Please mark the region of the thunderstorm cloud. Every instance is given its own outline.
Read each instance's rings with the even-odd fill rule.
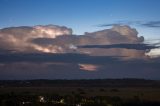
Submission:
[[[88,54],[93,55],[99,55],[118,56],[126,56],[130,58],[144,57],[145,51],[145,50],[138,51],[136,50],[131,50],[123,48],[120,49],[116,48],[111,48],[110,50],[104,49],[94,48],[90,49],[86,48],[77,48],[78,46],[89,45],[102,45],[121,44],[139,44],[143,43],[144,39],[142,36],[138,37],[138,32],[134,29],[128,26],[114,26],[113,28],[95,32],[90,32],[92,33],[87,32],[83,35],[79,35],[59,36],[55,38],[37,38],[33,39],[31,43],[33,43],[38,46],[44,48],[50,48],[50,50],[53,48],[52,52],[53,51],[57,51],[57,53],[71,53],[75,52]],[[58,48],[59,48],[58,50],[54,50],[56,46]]]
[[[36,45],[32,43],[30,43],[30,41],[36,38],[56,38],[57,36],[66,35],[70,35],[72,34],[72,30],[69,28],[63,26],[49,25],[44,26],[40,25],[38,26],[29,27],[27,26],[15,27],[5,28],[0,30],[0,48],[6,49],[13,50],[20,52],[51,52],[51,50],[47,47],[46,48],[42,48],[41,46]],[[55,50],[59,48],[55,47],[54,46]],[[54,51],[52,51],[52,52],[56,52]]]
[[[153,54],[153,50],[157,49],[160,47],[148,44],[144,44],[144,36],[139,36],[137,30],[126,25],[115,25],[111,28],[98,31],[94,32],[86,32],[82,35],[76,35],[72,34],[72,29],[64,26],[52,25],[38,25],[36,26],[28,26],[12,27],[0,29],[0,69],[1,73],[0,75],[0,79],[32,79],[46,78],[61,79],[67,78],[71,79],[84,78],[102,78],[115,77],[117,78],[126,76],[127,77],[147,78],[147,75],[150,74],[150,78],[158,78],[159,68],[159,58],[150,58]]]

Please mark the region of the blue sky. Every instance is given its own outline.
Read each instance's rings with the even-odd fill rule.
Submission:
[[[159,21],[160,19],[160,15],[158,12],[160,9],[160,0],[0,0],[0,28],[15,26],[24,26],[43,25],[50,24],[63,25],[72,28],[75,34],[82,34],[85,32],[89,32],[96,31],[101,29],[105,29],[108,27],[98,27],[98,25],[105,24],[109,24],[116,23],[120,21],[133,22],[138,21],[142,22]],[[159,28],[160,30],[160,27],[146,27],[141,25],[133,24],[134,25],[130,25],[134,27],[138,30],[140,36],[141,35],[145,37],[145,38],[149,38],[154,39],[159,38],[160,33]]]

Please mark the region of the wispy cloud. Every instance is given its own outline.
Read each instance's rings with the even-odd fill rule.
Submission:
[[[101,24],[96,26],[101,27],[106,27],[111,26],[124,25],[136,25],[145,27],[154,28],[160,28],[160,21],[158,20],[156,21],[120,21],[111,23]]]
[[[90,72],[94,71],[97,71],[98,70],[98,66],[97,65],[89,64],[79,64],[81,70],[92,71]]]
[[[142,23],[141,25],[148,27],[156,28],[160,28],[160,21],[150,21],[148,22]]]

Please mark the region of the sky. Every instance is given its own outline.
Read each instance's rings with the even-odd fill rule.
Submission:
[[[104,29],[107,27],[97,27],[102,24],[107,24],[118,23],[122,21],[125,23],[131,22],[133,23],[137,21],[144,22],[142,23],[147,23],[153,21],[159,22],[158,24],[160,24],[159,20],[160,19],[160,15],[157,10],[160,10],[159,4],[160,6],[160,1],[158,0],[117,0],[81,0],[29,0],[0,0],[0,11],[1,15],[0,19],[1,25],[0,23],[0,28],[8,27],[13,26],[24,26],[45,25],[50,24],[59,25],[63,25],[72,28],[74,32],[74,34],[82,34],[85,32],[91,32],[96,31],[100,29]],[[140,34],[140,35],[145,36],[146,40],[150,38],[155,39],[159,38],[160,34],[160,32],[159,28],[148,27],[140,25],[137,25],[133,24],[132,26],[136,27],[136,28]]]
[[[160,80],[160,36],[160,14],[158,13],[160,2],[159,0],[0,0],[0,80],[8,79],[12,80],[19,79],[84,79],[119,78],[139,78]]]

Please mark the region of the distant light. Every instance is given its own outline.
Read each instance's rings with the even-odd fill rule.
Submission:
[[[45,101],[43,96],[39,96],[39,102],[45,102]]]

